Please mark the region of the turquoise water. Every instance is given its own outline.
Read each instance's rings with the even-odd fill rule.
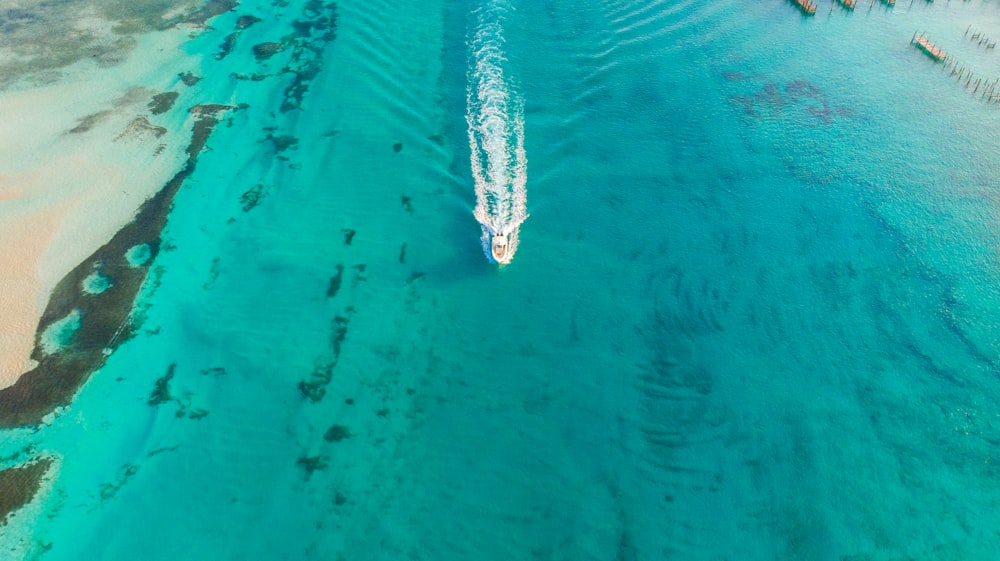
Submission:
[[[1000,388],[997,381],[998,234],[1000,105],[983,102],[908,43],[921,30],[983,76],[1000,76],[1000,55],[962,36],[969,24],[1000,37],[1000,15],[989,1],[859,6],[852,14],[823,3],[814,18],[803,18],[789,2],[516,2],[494,5],[506,37],[506,74],[523,102],[529,218],[522,224],[517,258],[500,270],[481,254],[466,127],[470,35],[485,4],[470,2],[339,2],[335,38],[300,56],[319,65],[298,107],[282,111],[292,74],[240,81],[233,74],[276,73],[295,52],[257,62],[250,46],[285,36],[316,4],[294,0],[276,3],[246,1],[186,46],[213,55],[241,14],[264,20],[242,31],[228,57],[206,56],[199,81],[178,102],[247,103],[217,128],[173,206],[161,251],[136,309],[142,327],[47,426],[3,432],[2,457],[27,445],[58,458],[58,471],[35,503],[1,533],[11,557],[30,559],[499,559],[987,560],[1000,548]]]

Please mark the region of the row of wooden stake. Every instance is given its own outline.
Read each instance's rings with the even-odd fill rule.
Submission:
[[[996,41],[991,39],[979,30],[972,30],[970,25],[965,32],[965,36],[969,37],[970,31],[972,34],[969,40],[977,41],[977,45],[982,47],[984,44],[986,49],[991,49],[996,47]]]
[[[943,63],[942,67],[944,71],[948,71],[950,76],[955,76],[958,83],[964,82],[963,87],[973,95],[979,93],[980,98],[993,103],[1000,103],[1000,78],[990,78],[976,77],[970,68],[965,63],[959,63],[952,55],[947,55],[933,44],[929,42],[922,32],[919,37],[915,32],[910,42],[934,60]]]
[[[944,61],[943,70],[948,71],[950,76],[955,76],[958,83],[962,84],[967,91],[971,88],[971,93],[974,95],[981,90],[980,97],[990,102],[1000,102],[1000,91],[998,91],[998,85],[1000,85],[1000,77],[996,78],[989,78],[977,77],[971,69],[965,64],[960,62],[949,56]]]

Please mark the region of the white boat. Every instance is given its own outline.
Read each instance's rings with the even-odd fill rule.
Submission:
[[[507,233],[501,232],[494,232],[491,236],[491,255],[494,261],[500,264],[506,264],[510,262],[511,255],[510,248],[510,241]]]
[[[490,261],[499,265],[505,265],[511,263],[518,245],[519,224],[513,225],[505,225],[499,228],[495,228],[484,221],[480,223],[482,230],[482,235],[481,239],[483,251]]]

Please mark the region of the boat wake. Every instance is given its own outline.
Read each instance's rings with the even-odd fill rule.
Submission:
[[[490,260],[499,264],[509,264],[517,249],[519,227],[528,216],[526,208],[526,180],[527,161],[524,146],[523,102],[502,70],[506,60],[503,51],[502,21],[505,9],[497,5],[479,9],[477,27],[470,46],[472,52],[467,93],[467,119],[471,158],[471,169],[474,180],[477,203],[473,214],[482,227],[482,242],[484,251]]]

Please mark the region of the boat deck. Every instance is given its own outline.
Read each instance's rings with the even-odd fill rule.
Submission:
[[[814,3],[809,0],[791,0],[803,13],[805,15],[815,15],[817,7],[815,3]]]
[[[922,51],[936,61],[940,62],[947,58],[947,54],[943,52],[940,48],[929,42],[929,40],[922,34],[919,36],[915,36],[911,40],[911,44],[913,44]]]

